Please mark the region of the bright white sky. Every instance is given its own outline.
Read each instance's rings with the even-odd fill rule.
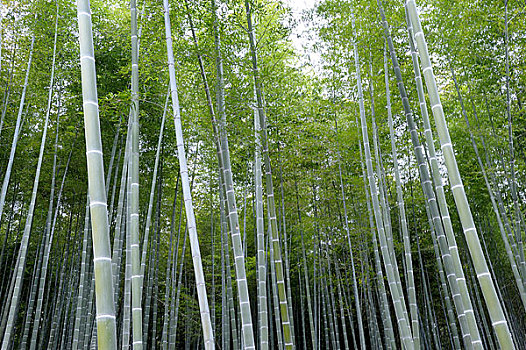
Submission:
[[[298,53],[302,56],[303,60],[310,61],[313,66],[316,66],[319,60],[319,55],[305,48],[309,46],[308,33],[309,29],[306,22],[301,19],[304,11],[311,10],[319,0],[284,0],[285,3],[291,8],[293,16],[297,20],[297,25],[292,32],[291,39]]]
[[[295,19],[299,21],[297,28],[296,27],[292,35],[296,36],[300,35],[302,31],[305,31],[306,29],[305,23],[301,19],[303,11],[312,9],[317,1],[318,0],[285,0],[285,2],[292,10],[293,15]],[[298,42],[296,41],[297,37],[293,38],[295,45],[298,45]]]

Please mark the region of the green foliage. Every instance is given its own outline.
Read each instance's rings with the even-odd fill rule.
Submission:
[[[329,252],[344,265],[349,262],[338,169],[341,164],[351,232],[351,238],[360,287],[364,288],[375,275],[371,265],[372,248],[360,151],[361,135],[357,122],[358,106],[353,59],[353,40],[358,41],[368,120],[373,97],[385,170],[397,258],[403,258],[388,132],[383,64],[384,41],[376,1],[322,0],[303,16],[309,27],[310,46],[321,59],[314,68],[294,47],[291,37],[297,20],[285,1],[253,0],[252,7],[256,31],[258,61],[264,90],[276,202],[280,204],[279,187],[283,183],[285,211],[278,214],[283,238],[283,223],[285,219],[289,242],[294,307],[299,307],[297,274],[301,273],[300,227],[296,198],[299,202],[310,276],[319,262],[318,245]],[[514,283],[484,182],[461,111],[449,67],[454,66],[475,140],[483,157],[491,158],[486,170],[496,175],[510,219],[513,213],[507,167],[511,160],[507,128],[504,41],[504,10],[503,1],[464,1],[430,0],[418,2],[460,170],[478,227],[490,248],[486,254],[494,264],[500,286]],[[0,242],[7,242],[0,275],[13,267],[5,262],[8,256],[16,259],[18,228],[24,224],[36,164],[47,99],[52,50],[55,1],[4,1],[2,12],[2,64],[0,72],[1,113],[5,108],[5,117],[0,136],[0,175],[5,173],[32,34],[36,39],[24,123],[19,141],[5,211],[0,222]],[[214,90],[216,78],[212,10],[209,0],[190,1],[189,12],[181,0],[170,3],[176,74],[200,243],[209,294],[212,277],[216,288],[216,319],[220,321],[221,279],[218,168],[211,121],[196,55],[202,55],[209,86]],[[77,24],[74,2],[58,0],[60,11],[56,85],[28,258],[35,259],[45,226],[50,191],[56,129],[58,133],[58,184],[71,151],[71,157],[53,244],[50,280],[57,278],[67,242],[76,250],[82,233],[87,185]],[[253,171],[254,161],[254,92],[244,2],[237,0],[218,1],[219,28],[225,75],[227,130],[242,233],[246,234],[246,265],[251,297],[256,296],[256,256]],[[96,0],[91,2],[104,161],[108,168],[114,138],[120,119],[120,162],[116,157],[113,171],[121,172],[131,99],[130,13],[127,2]],[[139,52],[140,144],[140,221],[143,234],[159,128],[168,89],[168,75],[162,3],[148,0],[139,2],[140,48]],[[413,255],[417,255],[417,235],[434,300],[440,300],[439,283],[425,205],[400,99],[394,92],[391,100]],[[526,181],[526,24],[523,2],[508,1],[511,112],[520,208],[524,214],[524,185]],[[164,273],[168,261],[171,224],[183,234],[186,221],[179,213],[182,194],[178,195],[174,223],[171,218],[179,168],[173,120],[167,118],[162,155],[162,194],[160,214],[159,290],[164,291]],[[418,126],[422,127],[408,42],[402,1],[391,0],[384,3],[401,69]],[[192,322],[187,336],[196,341],[200,335],[193,280],[188,277],[181,308]],[[507,290],[504,296],[509,311],[520,307],[520,299]],[[456,210],[450,210],[460,246],[465,249]],[[193,276],[191,257],[187,246],[184,276]],[[356,14],[357,38],[353,37],[350,20],[351,6]],[[192,16],[198,43],[196,48],[191,37],[188,16]],[[445,316],[436,312],[441,330],[445,330]],[[29,287],[33,263],[24,276]],[[417,288],[425,281],[415,272]],[[78,257],[69,257],[68,264],[77,264]],[[166,301],[162,292],[159,298],[160,308]],[[415,271],[420,269],[420,261],[414,260]],[[398,90],[391,78],[391,92]],[[344,276],[345,287],[353,283]],[[455,203],[447,191],[449,205]],[[215,245],[212,259],[211,235]],[[446,171],[440,154],[441,171]],[[48,283],[51,292],[58,287]]]

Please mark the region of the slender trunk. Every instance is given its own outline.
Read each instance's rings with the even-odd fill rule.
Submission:
[[[298,219],[300,227],[299,230],[300,230],[302,251],[302,260],[304,277],[307,300],[308,313],[310,329],[310,339],[312,346],[313,350],[318,349],[318,339],[316,336],[316,332],[314,319],[313,314],[313,308],[311,298],[310,286],[308,270],[306,254],[305,247],[305,242],[303,232],[303,225],[300,207],[299,204],[299,198],[297,184],[295,180],[296,198],[297,207],[298,215]],[[304,343],[308,342],[305,338]]]
[[[27,215],[21,244],[19,252],[17,269],[13,275],[15,279],[15,284],[13,296],[11,296],[9,314],[7,324],[2,344],[2,349],[7,349],[11,336],[18,311],[20,293],[22,286],[27,253],[32,226],[36,200],[39,184],[41,168],[45,146],[51,105],[53,92],[55,63],[58,29],[58,2],[55,25],[55,34],[52,66],[48,99],[48,105],[45,119],[43,129],[39,155],[33,186],[32,195],[29,208]],[[30,55],[23,94],[24,99],[31,63],[34,39],[33,35]],[[2,196],[0,199],[0,218],[1,218],[5,196],[3,187],[2,190]],[[10,170],[9,168],[3,181],[6,188],[9,182]],[[16,148],[16,144],[14,144],[11,151],[13,156],[13,152]],[[15,137],[17,136],[19,131],[15,131]],[[21,100],[21,109],[24,103]]]
[[[450,68],[461,107],[462,112],[470,137],[473,148],[486,185],[494,213],[495,213],[500,232],[505,246],[506,251],[520,296],[523,306],[526,311],[526,293],[523,280],[520,274],[512,251],[509,243],[495,199],[484,165],[478,151],[478,147],[475,141],[464,105],[458,82],[452,65],[450,64]]]
[[[388,247],[382,215],[378,198],[378,191],[372,168],[371,153],[369,145],[369,138],[367,130],[367,123],[365,113],[364,102],[360,72],[360,61],[358,52],[357,39],[355,38],[353,42],[359,101],[361,126],[367,173],[375,217],[376,225],[379,236],[382,255],[393,302],[400,332],[401,338],[406,349],[413,349],[414,345],[408,320],[405,317],[405,304],[398,288],[396,274],[399,274],[394,268]],[[352,23],[355,35],[354,22],[354,13],[352,13]]]
[[[258,299],[258,316],[260,349],[264,350],[269,349],[269,313],[267,307],[267,286],[266,282],[268,273],[266,267],[267,255],[265,243],[265,236],[263,200],[262,170],[261,161],[261,142],[260,137],[261,129],[258,115],[256,110],[254,110],[254,125],[255,147],[254,181],[255,185],[255,198],[256,230],[257,252],[257,279],[258,285],[257,289]],[[312,313],[310,313],[310,318],[312,322]]]
[[[33,52],[35,39],[35,35],[33,33],[31,41],[28,61],[27,65],[25,78],[20,101],[16,123],[11,148],[8,164],[5,173],[0,194],[0,223],[2,216],[3,210],[9,184],[13,164],[17,146],[18,139],[21,131],[22,122],[25,103],[25,99],[28,85],[29,78],[33,57]],[[5,333],[4,340],[6,336],[11,337],[11,331]]]
[[[204,274],[199,246],[195,217],[192,200],[192,196],[189,181],[188,170],[180,112],[176,81],[174,57],[173,53],[171,27],[169,13],[169,7],[168,0],[163,0],[168,63],[172,104],[177,143],[178,155],[185,208],[193,262],[196,284],[205,348],[210,350],[215,348],[214,336],[210,319],[210,314],[205,284]]]
[[[467,198],[458,168],[442,106],[425,39],[420,20],[414,0],[408,0],[406,4],[410,19],[414,27],[417,45],[422,63],[424,76],[437,129],[441,146],[443,153],[453,194],[474,267],[488,308],[493,327],[497,335],[499,343],[502,348],[511,349],[515,348],[505,316],[482,250]]]
[[[224,195],[227,201],[225,209],[229,220],[229,224],[231,235],[238,292],[243,342],[243,346],[247,349],[255,349],[255,344],[250,303],[246,273],[245,261],[240,230],[238,214],[237,210],[230,157],[230,153],[226,125],[226,119],[222,57],[220,47],[219,31],[218,27],[215,2],[213,2],[214,22],[214,35],[216,58],[216,71],[217,79],[216,98],[218,113],[220,119],[219,124],[221,155],[223,170],[223,181]]]
[[[395,137],[390,99],[389,77],[386,52],[384,49],[384,67],[386,91],[387,109],[389,129],[391,142],[391,148],[395,178],[397,197],[397,201],[399,212],[404,247],[405,261],[404,267],[407,278],[407,286],[413,337],[416,349],[420,349],[420,342],[419,319],[415,285],[414,279],[412,259],[411,248],[404,201],[400,175],[398,157],[396,147]]]
[[[273,253],[271,257],[274,261],[279,302],[284,343],[286,349],[294,349],[294,344],[286,292],[286,288],[284,278],[283,265],[277,222],[272,175],[269,151],[269,144],[264,105],[263,89],[257,62],[257,58],[255,36],[252,21],[251,7],[248,0],[245,0],[246,13],[253,75],[256,92],[257,108],[260,121],[264,160],[265,164],[266,180],[267,199],[269,215],[269,224],[272,240],[272,249]]]
[[[104,180],[104,168],[99,117],[94,53],[91,20],[91,13],[89,0],[78,0],[77,5],[79,32],[81,69],[86,146],[86,155],[88,167],[88,181],[90,201],[90,211],[92,223],[94,270],[96,288],[97,332],[97,340],[99,349],[117,349],[116,331],[115,306],[112,278],[111,253],[110,246],[108,217],[106,195]]]

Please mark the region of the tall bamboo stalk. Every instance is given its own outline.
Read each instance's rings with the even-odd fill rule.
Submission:
[[[176,133],[178,154],[179,163],[187,223],[195,275],[197,292],[205,347],[207,349],[215,349],[214,337],[211,323],[203,269],[200,252],[191,192],[188,174],[188,170],[180,112],[179,101],[177,91],[174,57],[173,52],[169,5],[167,0],[163,0],[165,29],[167,50],[168,66],[169,71],[172,106]]]
[[[451,290],[451,292],[456,309],[465,346],[469,348],[479,346],[480,340],[476,324],[469,322],[470,318],[465,315],[467,310],[472,312],[471,303],[465,304],[466,300],[469,300],[469,295],[467,289],[462,289],[459,280],[462,276],[458,270],[460,266],[460,261],[457,254],[451,251],[457,249],[456,244],[454,243],[454,237],[446,237],[446,234],[452,235],[452,230],[449,229],[450,220],[448,215],[445,212],[441,215],[437,201],[437,197],[433,189],[426,162],[423,152],[423,147],[420,143],[418,135],[407,95],[401,73],[388,25],[386,20],[381,1],[377,0],[377,2],[382,19],[384,29],[384,33],[388,44],[393,68],[398,83],[398,87],[410,133],[414,152],[417,160],[421,183],[427,201],[428,217],[431,226],[436,230],[436,237]],[[440,195],[441,183],[439,178],[440,187],[436,187],[439,201],[444,200]],[[444,209],[445,203],[442,203],[440,209]],[[451,238],[450,243],[447,238]]]
[[[10,300],[10,305],[7,323],[2,343],[2,349],[6,349],[9,345],[18,311],[20,294],[22,287],[24,270],[26,265],[26,260],[32,225],[33,217],[40,178],[40,174],[49,120],[49,113],[53,89],[53,83],[55,62],[58,15],[57,13],[55,29],[55,40],[51,78],[48,101],[48,107],[44,124],[40,148],[39,157],[37,163],[36,174],[34,180],[32,194],[23,233],[22,240],[17,261],[17,268],[13,274],[14,286],[13,294]],[[16,141],[12,145],[10,161],[5,176],[0,199],[0,218],[1,218],[5,197],[4,188],[7,192],[11,170],[9,166],[12,165],[11,157],[13,156],[16,149]],[[22,109],[31,65],[34,40],[34,34],[32,38],[30,57],[28,63],[24,88],[20,106]],[[19,130],[15,130],[14,141],[18,139]],[[17,128],[19,127],[20,115],[20,110],[17,122]]]
[[[339,142],[337,140],[338,164],[338,172],[340,184],[341,196],[343,205],[344,213],[344,226],[346,233],[350,259],[353,289],[355,305],[357,316],[358,327],[360,340],[360,348],[364,350],[366,345],[365,340],[365,336],[363,327],[362,314],[356,276],[354,258],[350,236],[349,222],[347,209],[345,188],[344,188],[341,165],[342,160],[339,146]],[[337,120],[335,120],[335,125],[336,135],[338,138],[338,127]]]
[[[393,163],[397,196],[397,201],[401,226],[404,247],[405,261],[404,265],[408,284],[407,289],[413,336],[416,350],[420,348],[420,342],[419,319],[415,285],[414,279],[412,259],[411,248],[404,201],[400,175],[399,164],[396,146],[390,98],[389,75],[387,61],[387,53],[384,49],[384,68],[386,92],[386,107],[387,111]]]
[[[267,255],[265,243],[265,235],[263,205],[262,165],[261,164],[261,140],[260,138],[261,128],[258,114],[256,108],[254,111],[254,126],[255,148],[254,180],[255,186],[255,198],[256,230],[257,252],[257,277],[258,313],[259,335],[259,341],[260,349],[264,350],[269,348],[269,334],[267,300],[267,271],[266,267]],[[312,321],[312,312],[310,316]],[[309,297],[309,305],[310,303],[310,295]]]
[[[33,33],[31,40],[29,55],[24,83],[22,90],[16,123],[7,168],[6,168],[1,190],[0,195],[0,223],[1,221],[2,215],[10,179],[11,174],[18,141],[21,130],[23,115],[24,114],[25,100],[29,79],[30,72],[32,64],[35,36]],[[10,337],[10,331],[9,334]]]
[[[226,128],[226,118],[222,59],[220,45],[220,39],[217,20],[216,7],[215,2],[213,2],[214,24],[214,38],[216,57],[216,75],[217,79],[216,94],[216,99],[218,114],[220,118],[219,123],[220,144],[221,150],[221,157],[223,168],[223,180],[224,196],[227,202],[225,207],[230,229],[233,251],[240,310],[243,345],[245,349],[255,349],[255,343],[253,329],[247,278],[246,274],[245,261],[241,236],[233,182],[227,131]]]
[[[526,233],[526,227],[524,227],[523,216],[519,206],[516,174],[515,165],[515,154],[513,136],[513,117],[511,113],[511,102],[510,79],[509,46],[509,27],[508,6],[509,0],[504,0],[504,40],[505,62],[505,76],[506,98],[506,111],[508,135],[508,145],[510,156],[509,165],[509,169],[511,180],[509,184],[513,201],[515,221],[515,236],[518,248],[519,263],[524,271],[526,263],[524,252],[524,248],[522,240],[522,234],[521,225]]]
[[[304,237],[304,231],[302,217],[299,202],[299,197],[297,183],[295,180],[296,200],[298,216],[300,235],[301,239],[302,255],[302,262],[303,270],[307,301],[307,305],[309,321],[310,335],[310,341],[313,349],[317,349],[318,345],[318,340],[315,327],[315,323],[313,313],[313,303],[311,299],[310,283],[309,278]],[[305,338],[304,343],[308,342]]]
[[[47,236],[43,258],[42,271],[40,278],[37,305],[35,313],[33,329],[30,346],[31,350],[35,350],[41,315],[43,297],[45,285],[47,280],[46,276],[48,267],[49,258],[55,227],[51,227],[51,215],[53,204],[53,199],[55,179],[55,172],[53,172],[52,183],[52,193],[48,213],[47,226],[45,232]],[[39,175],[41,163],[41,158],[43,154],[46,133],[51,107],[53,92],[54,79],[58,30],[59,6],[57,1],[56,6],[55,33],[54,40],[53,56],[48,97],[48,101],[44,126],[44,130],[42,138],[41,153],[39,157],[39,163],[37,167],[37,179]],[[67,172],[71,158],[72,153],[70,151],[67,164],[65,169],[57,203],[56,216],[60,205],[60,199]],[[57,154],[57,147],[60,107],[57,113],[57,122],[55,140],[55,153],[53,162],[55,170]]]
[[[384,326],[384,330],[386,341],[386,346],[389,350],[396,346],[394,332],[387,295],[384,282],[385,280],[381,265],[381,260],[378,248],[378,243],[373,214],[371,206],[370,193],[368,189],[367,176],[364,164],[364,159],[362,145],[359,141],[359,147],[361,170],[366,201],[369,224],[369,228],[371,232],[372,239],[373,253],[375,264],[377,288],[380,295],[379,299],[380,303],[382,322]],[[358,120],[356,120],[356,124],[358,127]]]
[[[286,349],[293,349],[294,345],[293,334],[292,334],[286,288],[284,278],[283,263],[279,238],[274,194],[271,163],[270,163],[268,134],[264,106],[263,88],[259,71],[257,60],[256,43],[254,29],[252,21],[251,5],[248,0],[245,1],[246,14],[253,75],[256,92],[257,109],[260,121],[262,147],[262,151],[264,158],[266,177],[266,188],[267,202],[269,214],[269,230],[271,234],[272,248],[273,253],[271,257],[274,261],[278,296],[279,300],[284,343]]]
[[[81,72],[86,146],[86,154],[88,169],[88,182],[93,241],[94,272],[96,289],[97,333],[98,348],[103,350],[108,349],[116,349],[117,345],[116,336],[116,330],[115,309],[112,278],[111,256],[107,207],[104,179],[104,168],[99,117],[94,52],[91,19],[91,13],[89,0],[78,0],[77,7],[79,30]]]
[[[511,349],[515,348],[507,322],[490,273],[480,243],[460,174],[453,149],[434,74],[420,20],[414,0],[407,0],[406,4],[410,19],[414,27],[416,43],[418,48],[432,110],[447,169],[452,191],[470,253],[480,286],[486,302],[493,327],[497,335],[499,343],[502,348]]]
[[[376,227],[378,231],[382,255],[393,302],[395,309],[401,339],[406,349],[413,349],[414,345],[408,320],[405,317],[405,304],[396,283],[396,279],[395,274],[397,273],[391,260],[391,255],[388,248],[383,219],[378,198],[378,191],[376,182],[373,173],[369,140],[367,129],[367,122],[365,114],[364,102],[361,78],[360,69],[360,61],[357,43],[357,38],[353,38],[353,42],[357,84],[361,126],[367,173],[375,217]],[[351,21],[354,33],[356,36],[354,14],[352,11],[351,16]]]
[[[504,229],[501,216],[489,181],[485,167],[479,154],[478,147],[475,141],[469,120],[465,108],[458,81],[457,80],[455,72],[450,61],[450,68],[461,107],[462,113],[464,117],[474,151],[486,185],[494,213],[495,213],[500,232],[504,243],[507,256],[511,266],[517,288],[518,289],[523,306],[526,311],[526,292],[524,286],[524,282],[517,267],[517,264]]]
[[[133,346],[133,350],[141,350],[143,346],[142,338],[143,334],[142,327],[142,289],[143,273],[141,273],[141,257],[139,239],[139,134],[139,91],[138,52],[137,13],[136,0],[130,0],[131,26],[131,97],[132,103],[130,117],[131,115],[131,149],[129,163],[130,195],[128,199],[130,211],[130,226],[131,280],[131,302],[132,324]],[[144,250],[148,246],[143,246]]]

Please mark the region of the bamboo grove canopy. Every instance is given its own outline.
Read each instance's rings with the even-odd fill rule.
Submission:
[[[518,0],[355,0],[135,0],[125,1],[1,0],[0,13],[0,349],[316,349],[526,349],[526,58],[526,3]]]

